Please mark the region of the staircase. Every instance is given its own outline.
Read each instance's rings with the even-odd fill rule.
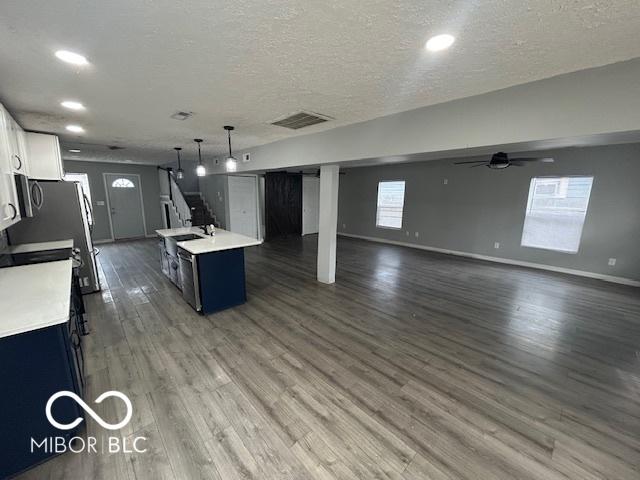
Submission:
[[[210,210],[207,204],[199,194],[184,194],[184,198],[190,209],[191,213],[191,225],[196,226],[213,224],[218,226],[217,221],[215,217]]]

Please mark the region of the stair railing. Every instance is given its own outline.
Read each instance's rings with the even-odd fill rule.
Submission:
[[[191,210],[179,186],[175,180],[173,173],[169,173],[170,195],[171,201],[182,224],[182,226],[190,226],[191,222]]]

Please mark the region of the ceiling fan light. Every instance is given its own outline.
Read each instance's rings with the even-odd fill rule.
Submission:
[[[196,174],[198,177],[202,177],[206,176],[206,169],[204,165],[201,164],[196,167]]]
[[[237,169],[237,162],[235,158],[231,157],[228,157],[225,164],[227,172],[235,172]]]

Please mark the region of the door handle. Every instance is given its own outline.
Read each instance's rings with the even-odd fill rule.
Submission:
[[[17,166],[15,167],[17,171],[22,169],[22,161],[19,155],[15,154],[13,156],[18,162]]]

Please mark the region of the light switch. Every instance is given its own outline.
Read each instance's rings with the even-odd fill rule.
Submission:
[[[609,266],[615,266],[616,264],[616,258],[609,258],[608,263]]]

